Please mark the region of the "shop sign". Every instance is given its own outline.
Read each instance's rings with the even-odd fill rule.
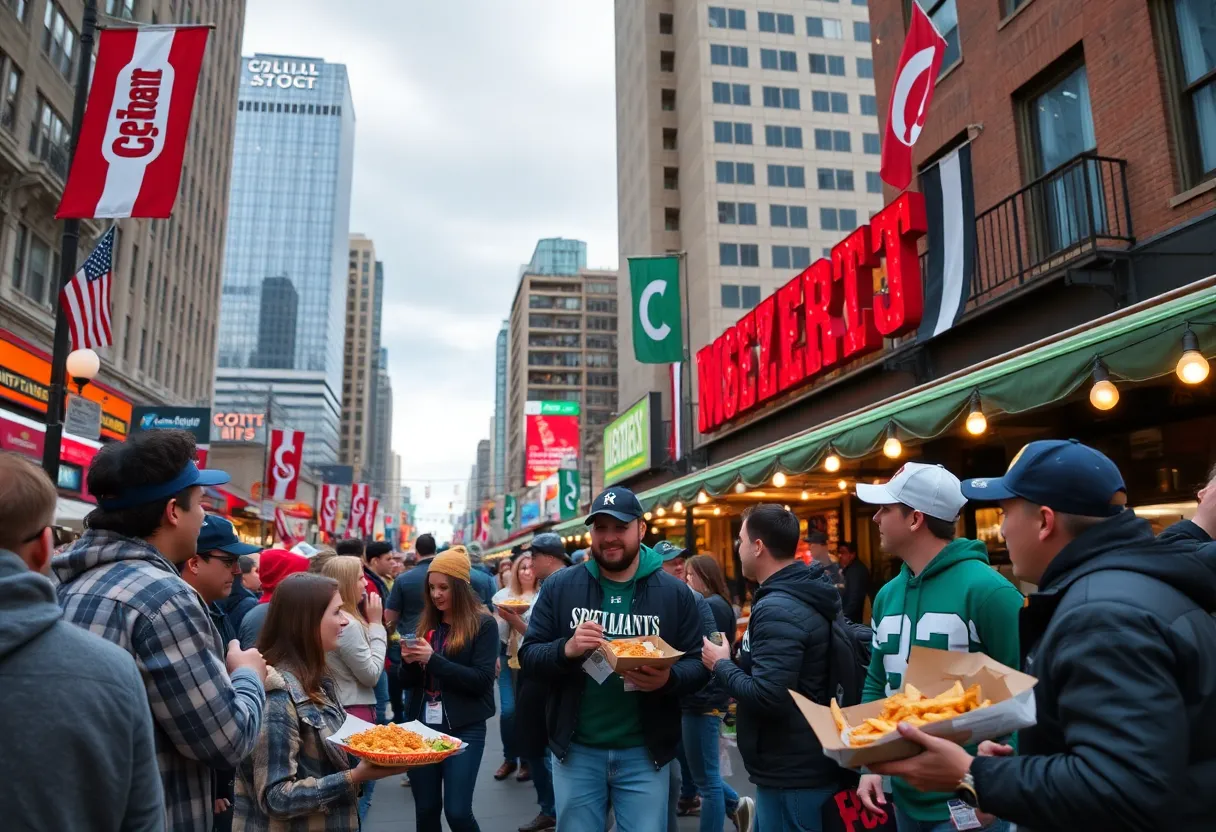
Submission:
[[[651,392],[629,408],[605,428],[603,436],[604,462],[604,486],[615,483],[637,472],[654,468],[653,450],[662,445],[659,433],[661,427],[659,394]]]
[[[95,441],[99,439],[101,422],[101,408],[100,404],[78,395],[69,395],[67,402],[64,423],[64,430],[69,433]]]
[[[17,414],[0,411],[0,450],[15,452],[40,461],[44,449],[45,427]],[[61,440],[59,486],[64,489],[81,492],[88,497],[83,474],[88,468],[100,447],[99,443],[86,441],[65,434]]]
[[[580,432],[579,421],[580,407],[578,401],[526,401],[525,406],[525,484],[530,487],[544,481],[563,468],[577,468],[579,464]]]
[[[26,345],[14,336],[0,331],[0,398],[42,414],[46,413],[49,398],[50,362],[48,355]],[[84,387],[81,396],[102,405],[101,432],[103,437],[118,440],[126,439],[132,416],[132,404],[103,383],[93,382]]]
[[[262,412],[245,412],[217,411],[211,418],[211,437],[213,441],[246,442],[257,442],[259,432],[265,425],[266,414]]]
[[[197,445],[207,446],[210,442],[210,422],[211,412],[209,408],[187,407],[165,407],[149,405],[141,405],[134,408],[132,432],[171,429],[184,430],[193,434]]]
[[[784,393],[811,383],[832,370],[882,349],[884,338],[894,338],[917,329],[924,309],[917,242],[927,229],[923,195],[907,191],[833,248],[830,259],[820,259],[760,303],[697,354],[699,393],[699,430],[706,434]],[[875,294],[874,275],[885,269],[886,292]]]

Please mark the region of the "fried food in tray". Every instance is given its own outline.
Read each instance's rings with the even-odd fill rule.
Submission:
[[[628,658],[662,658],[664,653],[650,641],[614,641],[607,644],[609,648],[617,657]]]
[[[352,735],[347,739],[345,745],[357,754],[402,756],[409,755],[428,755],[452,751],[459,748],[459,742],[447,737],[428,739],[415,732],[392,725],[378,725]]]
[[[929,723],[947,720],[992,704],[990,700],[982,699],[981,685],[975,684],[965,690],[957,680],[950,689],[934,697],[926,697],[913,685],[907,684],[902,692],[895,694],[883,701],[883,708],[878,716],[866,719],[861,725],[851,726],[835,699],[831,700],[830,709],[837,726],[851,747],[864,747],[895,731],[898,724],[904,722],[919,727]]]

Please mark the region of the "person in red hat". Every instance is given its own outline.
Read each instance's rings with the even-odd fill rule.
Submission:
[[[255,645],[267,615],[270,600],[276,587],[286,578],[294,574],[308,571],[310,561],[302,555],[283,549],[267,549],[262,551],[259,563],[259,569],[262,591],[258,606],[248,612],[242,621],[239,630],[239,637],[242,647],[246,649]]]

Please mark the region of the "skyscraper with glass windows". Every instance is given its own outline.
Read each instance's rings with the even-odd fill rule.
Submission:
[[[218,409],[236,408],[251,401],[263,401],[272,386],[276,403],[283,407],[288,427],[305,431],[305,461],[310,464],[332,464],[338,462],[351,185],[353,161],[355,117],[346,67],[316,58],[258,54],[242,59],[219,328],[215,404]]]

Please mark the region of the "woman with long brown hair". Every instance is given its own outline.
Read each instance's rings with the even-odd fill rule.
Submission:
[[[441,815],[445,816],[452,832],[480,832],[472,810],[473,791],[485,744],[486,720],[495,712],[493,692],[498,644],[497,625],[470,586],[471,563],[463,547],[457,546],[435,555],[428,567],[424,606],[414,639],[402,639],[402,686],[409,690],[408,717],[469,743],[467,750],[438,764],[414,769],[410,775],[416,814],[418,832],[441,832]]]
[[[374,766],[363,760],[352,770],[350,757],[325,739],[339,729],[347,717],[328,672],[326,652],[336,649],[346,624],[337,580],[303,572],[286,578],[275,590],[257,645],[269,667],[266,682],[266,702],[257,744],[238,770],[234,822],[234,832],[288,832],[299,829],[356,832],[360,826],[357,801],[361,784],[398,773],[403,769]]]
[[[367,592],[362,563],[358,557],[334,555],[323,566],[320,573],[337,581],[342,601],[341,610],[346,622],[336,648],[327,653],[326,660],[340,703],[347,712],[371,723],[376,721],[376,685],[383,671],[387,645],[387,633],[382,623],[382,603],[379,594]],[[359,815],[361,820],[365,817],[371,801],[375,783],[366,783],[359,804]],[[361,603],[365,605],[367,618],[359,607]]]

